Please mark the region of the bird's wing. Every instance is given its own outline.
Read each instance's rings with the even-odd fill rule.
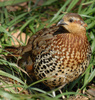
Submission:
[[[35,58],[40,52],[46,48],[47,48],[47,47],[51,42],[52,44],[52,40],[57,37],[55,36],[58,34],[59,34],[67,32],[67,31],[62,32],[64,31],[62,30],[66,30],[61,28],[62,27],[53,26],[49,28],[45,28],[39,31],[35,34],[31,36],[29,40],[27,45],[24,47],[20,47],[18,51],[20,50],[19,54],[20,52],[22,56],[22,60],[21,58],[18,63],[19,63],[19,66],[25,66],[28,73],[29,72],[33,72],[31,71],[33,68],[33,63],[35,59]]]
[[[39,51],[43,51],[41,50],[47,47],[46,46],[48,45],[48,43],[52,42],[52,37],[53,39],[55,35],[63,33],[61,34],[69,32],[65,29],[62,28],[64,27],[53,26],[49,28],[45,28],[39,31],[35,34],[31,36],[26,46],[24,47],[20,47],[19,49],[21,50],[22,49],[21,53],[22,55],[26,52],[35,51],[33,52],[35,56],[37,54],[41,52]]]
[[[9,47],[5,48],[10,52],[11,50],[13,54],[22,56],[22,58],[18,61],[18,65],[21,66],[25,66],[29,65],[29,66],[33,64],[33,59],[35,59],[36,55],[40,53],[40,52],[46,48],[47,48],[47,47],[51,42],[52,44],[52,40],[57,37],[55,36],[57,35],[63,33],[61,34],[69,32],[61,27],[55,26],[53,26],[49,28],[45,28],[39,31],[35,34],[31,36],[26,46],[21,46],[17,48],[16,47],[12,47],[8,48]]]

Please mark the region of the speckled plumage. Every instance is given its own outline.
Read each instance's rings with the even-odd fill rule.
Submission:
[[[43,49],[41,48],[42,46],[40,46],[41,49],[41,52],[36,56],[34,64],[34,72],[36,76],[37,79],[49,78],[48,80],[44,81],[44,85],[45,84],[51,88],[57,87],[63,85],[64,83],[64,85],[76,79],[80,75],[84,72],[87,67],[89,63],[91,53],[89,44],[86,37],[81,38],[81,36],[78,36],[74,34],[70,34],[64,33],[66,34],[60,34],[53,36],[54,37],[46,41],[47,46]]]
[[[89,64],[91,56],[91,49],[88,41],[86,35],[86,28],[85,30],[86,25],[81,17],[77,14],[71,13],[67,13],[63,18],[58,24],[49,28],[45,28],[36,33],[35,35],[31,36],[29,40],[27,45],[24,47],[20,47],[18,52],[22,55],[22,59],[20,60],[19,61],[19,65],[24,64],[22,65],[27,66],[26,68],[29,73],[33,73],[36,79],[38,80],[46,78],[48,79],[42,82],[50,88],[60,87],[65,85],[71,82],[77,78],[85,71]]]
[[[48,87],[53,88],[63,86],[74,80],[80,76],[86,69],[88,67],[91,56],[91,51],[90,46],[87,39],[86,35],[86,31],[85,27],[86,25],[83,20],[78,14],[68,13],[63,18],[63,19],[66,24],[62,24],[62,19],[58,24],[60,25],[56,26],[53,26],[49,28],[46,28],[41,30],[31,37],[26,48],[30,46],[31,44],[31,52],[29,53],[33,62],[32,61],[33,72],[34,70],[34,75],[36,78],[38,80],[46,78],[49,78],[46,80],[42,82],[48,86]],[[27,51],[26,49],[22,51]],[[73,23],[72,21],[73,18]],[[68,24],[67,26],[65,25]]]

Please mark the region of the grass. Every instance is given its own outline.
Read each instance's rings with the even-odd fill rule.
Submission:
[[[20,1],[18,0],[14,0],[17,1],[13,3],[9,2],[13,0],[9,0],[1,3],[0,1],[0,44],[2,48],[0,48],[0,76],[2,76],[0,79],[0,99],[7,99],[5,98],[16,100],[23,100],[27,99],[31,100],[35,100],[38,98],[41,100],[43,100],[45,97],[45,100],[54,100],[52,99],[58,100],[64,94],[68,98],[73,95],[74,96],[79,95],[77,94],[83,95],[85,95],[79,92],[81,91],[85,92],[91,84],[95,84],[95,37],[95,6],[95,1],[93,0],[81,0],[80,4],[78,4],[78,1],[80,0],[59,0],[48,0],[44,2],[38,6],[36,5],[39,4],[39,0],[36,1],[35,4],[33,2],[29,1],[26,9],[22,7],[21,8],[20,10],[13,11],[9,11],[6,7],[6,6],[18,3],[20,3]],[[13,45],[12,44],[12,41],[16,46],[15,42],[14,37],[20,45],[26,45],[26,42],[25,42],[28,36],[30,37],[30,36],[34,34],[42,28],[51,26],[53,24],[58,22],[66,12],[73,12],[77,13],[82,16],[82,17],[87,24],[88,25],[87,30],[87,36],[91,46],[92,52],[92,57],[89,65],[86,71],[83,75],[73,82],[68,85],[66,85],[62,91],[63,91],[63,94],[59,94],[54,98],[52,98],[51,91],[45,91],[41,89],[34,87],[34,84],[36,84],[44,80],[40,80],[34,83],[28,84],[27,72],[23,71],[25,70],[16,65],[12,60],[7,62],[3,55],[7,55],[8,51],[7,53],[4,49],[4,47]],[[19,29],[19,32],[20,40],[12,35],[12,33],[16,33]],[[25,35],[25,40],[23,43],[22,39],[23,37],[22,36],[23,32]],[[25,0],[21,0],[23,1],[21,2],[25,2]],[[7,92],[6,90],[7,87]]]

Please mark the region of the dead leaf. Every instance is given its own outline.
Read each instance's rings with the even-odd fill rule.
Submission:
[[[95,97],[95,89],[88,89],[87,92],[91,95]]]
[[[14,43],[12,40],[12,46],[17,45],[15,46],[19,46],[23,44],[24,42],[25,44],[25,40],[27,44],[29,37],[28,35],[27,37],[27,41],[26,38],[26,34],[25,33],[21,33],[21,34],[20,36],[20,31],[18,29],[16,33],[12,33],[12,35],[14,38],[13,37]],[[19,43],[18,40],[22,42],[23,43]]]
[[[38,0],[40,1],[36,4],[39,6],[41,6],[44,2],[44,0]],[[36,3],[38,1],[36,0],[32,0],[33,3]]]

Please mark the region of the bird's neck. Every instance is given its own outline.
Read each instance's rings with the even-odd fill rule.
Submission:
[[[73,30],[69,33],[79,35],[83,36],[81,35],[85,36],[86,34],[86,29],[80,30],[81,29],[77,29]]]

